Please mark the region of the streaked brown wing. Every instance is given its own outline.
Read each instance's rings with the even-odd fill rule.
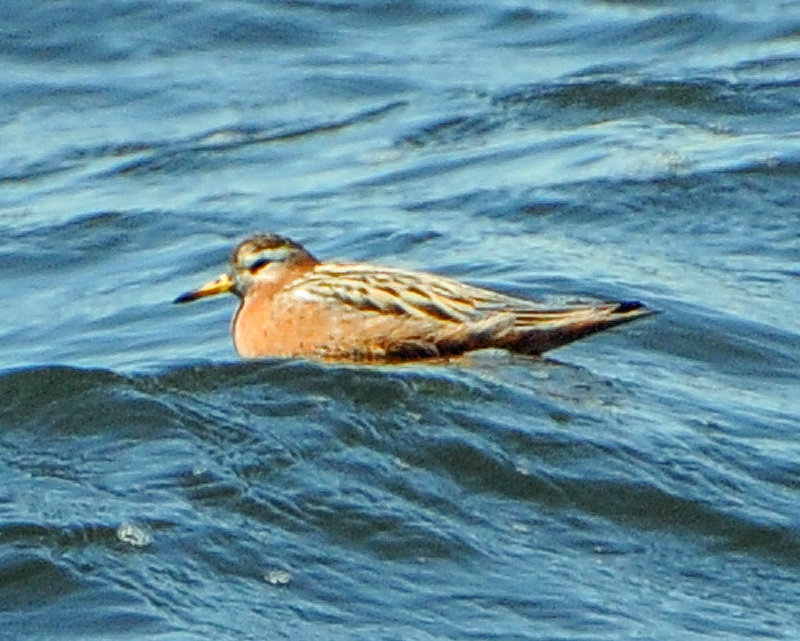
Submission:
[[[487,290],[467,285],[442,277],[418,272],[358,265],[323,264],[290,285],[286,292],[300,298],[321,301],[336,301],[360,310],[462,323],[480,320],[500,311],[510,311],[518,305],[526,306],[526,302]]]

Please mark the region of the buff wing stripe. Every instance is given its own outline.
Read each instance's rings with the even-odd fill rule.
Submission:
[[[490,312],[511,311],[514,307],[514,299],[479,288],[461,284],[444,278],[400,270],[354,265],[338,265],[326,264],[317,266],[314,270],[291,285],[287,291],[302,299],[343,303],[361,311],[371,311],[458,323],[472,322],[486,318]]]

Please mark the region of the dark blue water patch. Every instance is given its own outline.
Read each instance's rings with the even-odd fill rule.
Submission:
[[[139,548],[143,549],[150,548],[153,532],[158,536],[176,527],[174,522],[154,518],[148,521],[142,521],[135,524],[125,522],[119,523],[86,522],[58,523],[48,522],[43,518],[41,522],[5,521],[0,527],[0,541],[10,548],[19,551],[47,548],[59,551],[63,555],[93,550],[105,549],[124,553]],[[140,534],[138,539],[125,537],[124,528],[135,528]]]
[[[739,62],[734,68],[735,71],[741,73],[753,72],[757,74],[767,73],[768,74],[774,73],[778,76],[784,71],[790,72],[786,75],[793,77],[792,70],[798,62],[798,56],[790,53],[775,53],[777,54],[757,57]]]
[[[179,175],[226,166],[232,162],[229,154],[240,154],[249,148],[289,142],[317,135],[328,134],[373,122],[406,105],[405,100],[385,102],[385,93],[382,81],[377,81],[375,99],[384,98],[382,103],[326,119],[315,119],[302,124],[298,122],[279,122],[259,124],[239,124],[215,128],[179,138],[161,139],[135,139],[119,142],[66,147],[44,159],[21,165],[16,162],[6,168],[0,167],[0,184],[33,184],[36,180],[46,179],[85,167],[91,169],[92,163],[106,162],[93,179],[102,179],[117,175],[136,177],[139,173],[163,175],[173,173]],[[116,95],[115,91],[104,88],[99,95]],[[270,160],[261,154],[253,162],[263,163]],[[123,91],[124,102],[128,103],[133,99]],[[108,161],[116,161],[111,169],[107,168]],[[49,96],[60,103],[60,97]]]
[[[15,167],[0,178],[0,182],[14,183],[29,182],[63,173],[105,159],[119,159],[119,164],[111,170],[104,169],[100,178],[120,174],[135,173],[139,170],[163,172],[170,168],[175,168],[176,173],[191,171],[208,165],[216,156],[210,154],[240,149],[249,145],[264,143],[285,138],[288,134],[267,132],[261,128],[239,126],[209,131],[180,140],[152,141],[141,140],[115,144],[104,144],[63,150],[59,155],[21,167]],[[227,162],[223,159],[218,159],[219,163]]]
[[[580,20],[574,15],[566,15],[563,20],[540,24],[533,21],[526,32],[514,34],[513,38],[502,44],[513,49],[557,49],[577,52],[605,50],[623,41],[629,44],[629,49],[634,51],[639,47],[643,47],[651,54],[659,51],[690,50],[694,47],[703,48],[735,38],[754,38],[763,37],[750,23],[735,21],[722,16],[694,10],[688,11],[675,10],[670,12],[642,12],[637,16],[621,19],[608,13],[595,13],[590,20]]]
[[[603,34],[607,40],[598,35],[598,42],[607,43],[623,41],[633,46],[645,44],[670,50],[679,49],[686,50],[697,44],[702,44],[703,47],[753,35],[753,24],[745,22],[734,22],[717,15],[693,11],[683,13],[676,11],[608,30]]]
[[[483,138],[494,132],[498,131],[504,124],[500,119],[488,117],[485,113],[478,115],[467,115],[449,116],[441,120],[423,126],[403,137],[398,143],[415,147],[468,147],[475,144],[475,140]]]
[[[170,226],[175,227],[161,213],[149,212],[138,213],[117,211],[105,211],[79,215],[62,223],[10,229],[6,231],[7,242],[0,254],[0,270],[19,275],[57,271],[69,266],[76,267],[85,266],[90,257],[94,260],[117,256],[121,253],[142,250],[151,245],[151,235],[154,226],[163,227],[165,234]],[[202,226],[202,216],[198,216],[197,223]]]
[[[446,20],[472,13],[475,8],[467,7],[457,2],[445,2],[433,3],[416,0],[368,0],[364,2],[327,2],[319,3],[320,7],[329,12],[334,7],[334,15],[346,17],[349,22],[354,25],[400,28],[411,25],[436,24]],[[303,6],[309,6],[308,3],[298,3]],[[290,2],[290,6],[299,4]]]
[[[469,212],[469,216],[494,218],[512,222],[527,221],[540,216],[557,215],[565,203],[553,196],[546,196],[539,190],[526,189],[517,191],[506,188],[477,188],[473,190],[465,190],[457,195],[410,202],[404,205],[404,210],[412,213],[423,212],[453,212],[458,215],[463,211]]]
[[[135,106],[140,107],[150,101],[158,101],[162,97],[153,88],[119,81],[115,82],[102,82],[81,78],[64,79],[59,82],[49,77],[29,76],[17,74],[11,78],[0,81],[4,96],[4,104],[10,123],[12,118],[21,116],[30,110],[37,110],[53,119],[58,119],[71,115],[117,108],[130,109]]]
[[[101,525],[60,528],[47,524],[9,523],[4,518],[0,530],[0,541],[5,546],[0,558],[0,615],[5,633],[20,638],[30,632],[30,626],[80,635],[96,635],[110,626],[119,631],[146,633],[152,630],[161,617],[140,607],[145,601],[124,588],[107,580],[106,555],[125,552],[115,530]]]
[[[90,162],[110,156],[115,157],[124,157],[130,155],[136,155],[150,151],[152,147],[149,143],[141,142],[111,147],[104,146],[92,148],[71,148],[52,153],[47,159],[39,160],[23,164],[16,163],[0,171],[0,184],[12,185],[16,186],[25,185],[33,186],[38,181],[67,173],[84,166]]]
[[[55,274],[70,298],[80,295],[109,295],[137,274],[145,275],[152,287],[165,282],[173,282],[174,294],[165,294],[162,302],[166,305],[181,286],[176,277],[195,275],[211,268],[224,269],[231,250],[249,228],[244,221],[237,221],[230,213],[213,210],[185,212],[128,210],[80,213],[61,222],[38,221],[34,224],[1,226],[7,240],[0,251],[0,271],[19,287],[41,289],[43,274]],[[129,271],[132,260],[139,271]],[[141,308],[135,313],[153,314]],[[190,229],[186,227],[186,218],[191,220]],[[89,314],[95,323],[98,317]]]
[[[216,369],[210,398],[196,390],[179,396],[186,426],[215,453],[247,444],[248,453],[233,456],[221,477],[209,471],[184,476],[186,490],[199,505],[232,511],[257,521],[307,533],[311,529],[331,541],[384,559],[415,556],[459,558],[471,548],[434,510],[419,507],[382,488],[382,482],[369,489],[354,482],[349,490],[339,479],[397,469],[384,443],[407,425],[409,410],[403,407],[421,392],[420,384],[451,387],[443,380],[383,369],[376,371],[279,363]],[[212,371],[204,369],[180,370],[167,376],[170,387],[190,373],[203,389],[202,380]],[[336,401],[305,402],[301,399],[311,393],[313,398],[332,387],[338,390]],[[272,445],[266,450],[252,429],[260,429]],[[369,416],[384,412],[384,426],[373,425]],[[229,409],[217,414],[212,408],[223,404]],[[236,409],[232,411],[231,394],[236,396]],[[276,494],[275,487],[285,488]]]
[[[493,563],[502,511],[508,508],[544,521],[531,538],[548,540],[552,520],[583,524],[584,539],[608,529],[633,532],[638,540],[652,533],[721,554],[734,552],[791,566],[799,548],[795,535],[780,526],[726,513],[686,487],[680,493],[638,476],[634,469],[655,464],[646,450],[629,451],[630,460],[620,467],[621,447],[610,433],[609,411],[622,418],[636,401],[625,387],[597,379],[591,372],[554,363],[525,361],[531,386],[523,391],[512,363],[510,372],[429,366],[359,368],[300,362],[269,361],[260,363],[186,365],[159,374],[126,376],[63,368],[4,373],[2,393],[20,396],[18,405],[9,409],[12,419],[27,404],[32,421],[62,404],[62,415],[84,425],[86,417],[66,411],[70,405],[97,408],[91,393],[105,391],[112,404],[106,416],[118,426],[103,433],[73,426],[56,445],[67,458],[84,451],[73,465],[99,469],[96,477],[83,475],[83,482],[115,487],[111,469],[137,465],[151,481],[132,486],[133,496],[119,495],[120,507],[129,511],[134,500],[145,508],[155,498],[175,519],[166,527],[144,520],[155,532],[152,551],[130,557],[148,593],[157,577],[185,576],[225,583],[227,592],[263,589],[265,568],[288,566],[300,569],[293,598],[311,600],[302,611],[325,604],[334,620],[353,617],[352,609],[339,610],[329,598],[372,563],[411,565],[423,558],[439,567],[485,568]],[[21,545],[52,545],[93,557],[93,549],[105,550],[104,575],[129,582],[131,569],[120,561],[121,548],[110,525],[66,527],[6,525],[0,535]],[[162,459],[136,457],[103,463],[100,455],[122,437],[128,450],[137,443],[151,451],[153,439],[178,438],[188,450],[168,464]],[[13,443],[22,437],[34,453],[57,433],[33,434],[19,428],[4,432],[5,457],[14,456]],[[147,433],[122,427],[140,422],[135,412],[144,397],[168,429]],[[175,591],[181,583],[168,580],[159,594],[164,608],[177,613],[190,606]],[[75,494],[69,502],[82,508],[72,521],[85,522],[88,508]],[[502,598],[495,585],[486,595],[489,604]],[[534,604],[520,601],[521,612],[538,611]],[[108,442],[101,450],[89,444],[99,438]],[[42,387],[50,392],[40,399],[31,391]],[[142,492],[156,481],[159,495]]]
[[[413,231],[376,231],[366,230],[353,237],[353,245],[358,247],[359,257],[368,260],[376,259],[384,256],[386,245],[391,246],[397,254],[402,254],[441,238],[441,234],[433,230]]]
[[[262,146],[299,140],[306,137],[331,133],[367,123],[380,118],[407,104],[402,101],[394,101],[359,111],[351,115],[334,120],[312,122],[304,126],[288,128],[280,122],[273,127],[247,126],[227,127],[206,132],[181,140],[155,146],[148,154],[119,165],[106,174],[134,177],[141,173],[170,174],[180,175],[229,166],[231,160],[228,154],[239,154],[251,146]],[[267,160],[262,153],[254,159],[254,163],[263,163]]]
[[[791,250],[795,236],[792,220],[792,183],[800,166],[791,158],[712,171],[700,171],[660,178],[580,181],[549,188],[543,198],[537,188],[504,193],[494,217],[502,215],[504,206],[507,216],[515,217],[523,207],[546,216],[544,221],[530,218],[534,227],[568,220],[594,234],[592,223],[615,221],[614,228],[607,229],[603,238],[605,242],[615,242],[616,235],[627,238],[631,234],[646,234],[652,239],[657,234],[681,235],[681,242],[670,244],[675,248],[693,249],[715,247],[730,254],[739,246],[758,244],[757,253]],[[762,215],[755,217],[748,214],[753,211],[762,211]],[[536,209],[541,200],[544,208]]]
[[[317,393],[330,391],[332,380],[336,381],[336,389],[346,394],[352,394],[354,400],[370,403],[390,403],[393,396],[398,401],[406,396],[426,390],[436,394],[447,393],[458,397],[465,386],[459,382],[456,373],[451,373],[447,368],[434,365],[376,366],[338,365],[291,359],[265,359],[253,362],[225,363],[215,366],[201,365],[177,367],[166,372],[155,381],[184,390],[201,390],[244,389],[269,384]],[[373,385],[393,385],[394,394],[388,397],[382,394],[376,394]]]
[[[553,10],[547,10],[521,6],[512,8],[504,8],[493,15],[489,27],[490,29],[509,32],[520,31],[533,27],[537,27],[549,22],[566,17],[564,13],[557,12]]]
[[[110,63],[129,58],[141,58],[145,54],[152,56],[170,56],[188,52],[229,47],[286,48],[317,46],[331,43],[331,32],[319,29],[316,24],[297,15],[277,15],[273,8],[253,3],[243,3],[234,6],[222,5],[217,6],[176,3],[165,6],[157,2],[118,2],[104,7],[61,5],[43,10],[21,3],[10,3],[11,16],[7,24],[13,24],[16,30],[7,37],[3,53],[19,60],[42,61],[58,60],[62,63]],[[91,36],[87,35],[86,25],[93,25]]]
[[[438,411],[481,402],[489,408],[524,402],[528,412],[537,411],[548,422],[564,423],[571,412],[562,411],[547,395],[559,388],[564,395],[563,382],[576,386],[575,394],[597,401],[591,390],[613,397],[614,391],[604,383],[592,382],[591,375],[577,368],[533,359],[519,359],[520,366],[546,377],[538,397],[506,385],[476,378],[470,371],[448,365],[368,368],[282,361],[216,366],[181,367],[158,376],[122,376],[109,371],[52,367],[6,372],[2,377],[3,394],[13,400],[6,405],[3,416],[7,426],[37,425],[37,419],[62,416],[64,421],[92,433],[90,421],[59,408],[73,406],[91,414],[98,406],[93,399],[106,395],[111,410],[97,413],[99,420],[111,418],[116,425],[148,425],[135,410],[158,414],[167,429],[178,411],[184,428],[197,429],[197,434],[231,441],[252,439],[253,419],[268,428],[267,417],[298,424],[342,409],[344,422],[329,434],[346,440],[349,446],[357,443],[375,446],[401,435],[409,421],[419,421],[426,415],[436,416]],[[369,421],[360,421],[361,412],[386,414],[382,430],[376,431]],[[459,412],[459,430],[465,429],[468,414]],[[487,430],[486,419],[476,419],[475,429]],[[421,426],[415,425],[409,434],[416,435]],[[213,420],[203,428],[204,415]],[[337,390],[335,399],[330,397],[330,389]],[[42,425],[52,425],[51,420],[41,420]],[[439,410],[429,404],[436,400]]]
[[[73,634],[84,638],[102,635],[112,628],[120,635],[153,633],[163,629],[163,619],[141,608],[141,600],[128,598],[122,590],[97,589],[98,581],[87,577],[92,574],[91,569],[83,568],[84,578],[78,568],[66,569],[67,563],[59,562],[31,553],[8,553],[0,562],[0,591],[3,603],[0,609],[4,632],[14,638],[24,638],[33,627],[39,630],[51,630],[60,634]]]
[[[419,182],[434,178],[442,179],[449,174],[455,174],[462,170],[501,165],[506,162],[521,160],[526,157],[551,151],[578,148],[588,143],[592,135],[587,133],[580,133],[571,136],[567,139],[549,139],[512,146],[495,147],[488,150],[479,145],[463,154],[442,155],[427,154],[421,157],[415,164],[384,172],[370,177],[355,184],[357,188],[370,189],[378,187],[402,185],[406,183]],[[441,151],[438,140],[431,140],[431,152]],[[398,141],[398,145],[406,145],[406,142]],[[460,141],[458,145],[464,145],[465,141]]]
[[[80,589],[82,582],[75,579],[70,572],[47,559],[33,553],[25,553],[13,552],[7,548],[0,558],[0,612],[16,611],[27,608],[40,608]],[[0,532],[0,540],[8,542],[9,536],[5,526]]]
[[[800,22],[796,15],[787,15],[785,20],[770,22],[768,25],[770,39],[779,41],[792,40],[796,38],[800,35]],[[791,57],[791,54],[777,54],[775,58],[787,57]]]
[[[329,99],[347,101],[368,98],[380,98],[390,96],[403,96],[417,89],[417,85],[407,79],[397,76],[371,74],[343,73],[328,72],[316,74],[303,79],[302,86],[295,89],[306,95]]]
[[[169,146],[169,142],[142,141],[127,142],[120,144],[103,144],[84,147],[70,147],[52,153],[45,159],[23,164],[15,163],[4,170],[0,170],[0,184],[19,185],[24,184],[33,186],[38,181],[69,172],[99,160],[111,158],[123,158],[156,152],[157,149]]]
[[[37,242],[54,249],[59,249],[56,239],[68,245],[83,243],[77,247],[82,250],[86,250],[110,244],[116,250],[115,239],[106,235],[110,232],[127,233],[140,229],[149,223],[146,215],[140,215],[122,211],[101,211],[78,215],[64,223],[47,224],[33,228],[18,227],[8,230],[8,234],[13,240],[22,241]]]
[[[732,171],[733,175],[740,174],[744,176],[752,176],[759,181],[748,185],[752,185],[766,195],[785,196],[782,192],[775,193],[772,187],[773,181],[780,181],[795,178],[800,174],[800,157],[789,157],[785,158],[777,158],[764,162],[752,162],[741,166]]]
[[[315,492],[301,493],[295,497],[297,504],[303,506],[303,517],[306,525],[312,527],[333,544],[353,549],[373,557],[386,560],[410,560],[422,558],[458,561],[473,556],[476,552],[469,540],[438,513],[421,510],[416,505],[407,503],[390,494],[354,488],[350,491]],[[244,513],[260,510],[257,503]]]
[[[751,122],[755,114],[767,115],[786,112],[794,101],[786,90],[791,86],[775,87],[755,82],[734,83],[713,78],[665,80],[643,78],[633,81],[597,78],[585,79],[577,76],[573,81],[555,85],[539,85],[517,88],[493,98],[492,106],[507,113],[505,118],[520,122],[548,122],[563,127],[575,127],[613,118],[617,119],[635,117],[644,114],[657,116],[668,122],[703,123],[717,127],[738,122]]]
[[[742,551],[793,564],[800,542],[796,532],[788,527],[764,523],[720,510],[686,490],[684,496],[672,494],[664,488],[635,478],[636,474],[627,469],[625,481],[607,478],[620,454],[618,445],[613,450],[586,443],[574,443],[559,453],[554,442],[539,452],[553,461],[553,451],[557,452],[558,466],[521,470],[510,455],[506,441],[498,448],[501,436],[495,446],[471,438],[436,435],[417,453],[406,453],[407,460],[420,469],[435,470],[448,476],[472,494],[488,494],[525,502],[543,508],[597,516],[620,525],[626,524],[645,531],[653,530],[678,534],[703,541],[712,548]],[[568,453],[584,463],[580,466],[570,466],[563,456]],[[597,455],[607,457],[607,462],[594,470]],[[641,460],[636,465],[649,465]]]
[[[512,87],[487,98],[475,101],[456,112],[416,126],[395,143],[399,146],[410,146],[431,151],[466,149],[474,150],[503,134],[511,134],[535,127],[573,129],[611,120],[657,117],[665,122],[704,126],[716,132],[727,127],[741,132],[743,127],[751,129],[761,121],[760,129],[771,125],[768,119],[774,119],[774,114],[791,114],[800,95],[789,82],[776,87],[756,82],[732,82],[713,78],[682,78],[678,80],[639,77],[633,80],[620,80],[617,74],[598,78],[594,72],[588,78],[580,74],[564,82]],[[561,139],[558,143],[562,148],[566,141]]]
[[[741,318],[727,317],[718,311],[687,308],[686,304],[674,300],[673,305],[664,301],[662,305],[670,310],[670,314],[661,317],[657,328],[645,336],[644,341],[649,348],[703,363],[721,374],[788,381],[796,380],[800,359],[797,334],[779,328],[761,325]]]
[[[105,370],[89,371],[66,367],[47,367],[5,372],[2,376],[3,396],[11,401],[4,406],[4,412],[14,412],[24,407],[44,407],[63,398],[92,389],[101,388],[109,384],[115,384],[125,381],[124,377]]]
[[[0,415],[0,424],[5,432],[23,431],[27,434],[48,432],[61,438],[71,435],[109,434],[119,429],[131,436],[142,438],[149,434],[162,433],[174,424],[174,415],[171,420],[169,410],[151,397],[139,393],[129,379],[106,370],[87,370],[65,367],[45,367],[4,373],[0,379],[0,394],[6,401]]]
[[[107,21],[114,16],[110,6],[79,6],[66,3],[46,7],[22,2],[9,2],[3,7],[6,17],[3,42],[0,54],[33,62],[58,60],[64,63],[91,63],[112,62],[124,58],[129,51],[118,42],[104,37],[109,25]],[[87,24],[94,24],[96,29],[92,34],[83,29]]]
[[[236,6],[216,5],[193,5],[190,11],[178,16],[169,29],[173,36],[191,34],[188,39],[175,37],[168,53],[189,48],[197,50],[235,47],[240,51],[242,47],[273,48],[285,48],[321,46],[331,46],[333,31],[319,29],[318,24],[310,20],[302,20],[295,14],[291,18],[287,15],[279,16],[271,7],[253,3],[245,3]]]
[[[471,417],[471,427],[462,421],[470,415],[457,412],[454,397],[435,409],[415,397],[398,394],[396,374],[382,370],[361,374],[356,370],[335,369],[323,378],[345,379],[336,385],[340,398],[320,412],[313,412],[312,406],[307,406],[306,416],[318,415],[328,425],[327,454],[310,448],[305,455],[313,466],[307,473],[324,477],[329,473],[357,478],[362,465],[366,473],[385,455],[390,460],[398,457],[416,470],[437,477],[442,474],[472,494],[492,494],[558,509],[570,508],[643,526],[672,530],[679,526],[696,535],[709,536],[718,535],[735,547],[751,544],[752,551],[773,555],[797,545],[791,534],[769,527],[763,532],[761,526],[707,507],[693,498],[674,496],[656,487],[648,487],[640,482],[604,481],[586,474],[586,462],[601,456],[616,457],[618,453],[577,441],[565,434],[531,440],[521,431],[511,440],[514,433],[490,424],[485,418]],[[320,515],[347,512],[347,495],[322,489],[328,484],[305,475],[302,465],[278,466],[277,477],[265,460],[263,473],[248,465],[238,470],[250,469],[246,476],[255,481],[265,473],[277,483],[284,473],[298,480],[303,476],[319,488],[292,493],[295,508],[276,503],[270,493],[252,503],[259,491],[243,501],[234,485],[225,490],[225,485],[213,480],[210,487],[218,486],[209,496],[205,490],[196,496],[201,500],[209,498],[218,504],[219,496],[228,507],[240,505],[237,510],[297,526],[298,506],[319,503]],[[225,437],[230,444],[237,443],[236,430],[248,442],[253,441],[245,426],[263,422],[271,401],[263,399],[255,406],[251,394],[262,388],[248,383],[257,372],[255,365],[227,370],[222,380],[231,385],[235,379],[237,399],[250,398],[236,419],[239,427]],[[573,431],[584,421],[584,432],[594,419],[573,407],[557,410],[545,401],[541,414],[542,426],[562,425],[568,413],[575,417],[567,423]],[[275,371],[262,371],[258,381],[270,380],[278,372],[302,374],[302,379],[294,378],[292,388],[298,391],[297,383],[302,380],[302,390],[325,382],[315,380],[325,369],[294,365],[287,371],[282,365]],[[360,498],[356,503],[380,505],[371,495],[379,495],[391,465],[375,477],[376,487],[369,491],[354,486],[353,490]],[[392,386],[394,400],[376,405],[367,401],[385,395],[368,385],[371,380],[373,386]],[[350,408],[347,398],[357,391],[346,382],[353,376],[357,376],[359,419]],[[491,400],[485,410],[490,416],[504,405],[496,387],[492,389]],[[539,457],[544,467],[520,471],[518,461],[523,453],[529,463]],[[538,411],[529,398],[520,417],[529,423]],[[584,478],[572,477],[570,459],[583,462]],[[442,380],[412,376],[416,392],[420,383],[440,385]],[[345,534],[327,530],[327,521],[320,521],[317,527],[336,539]],[[420,424],[408,423],[408,412],[424,416]],[[380,548],[361,541],[358,546],[383,555]],[[504,421],[514,421],[515,412],[506,407]],[[369,415],[381,411],[380,425],[375,425]],[[402,473],[386,487],[396,488],[403,477]],[[222,388],[214,394],[220,400],[230,393]],[[370,512],[360,516],[355,522],[368,522]],[[296,438],[302,439],[308,428],[295,432]],[[208,422],[200,434],[211,435]],[[415,511],[419,506],[405,506],[404,511]],[[284,515],[293,511],[295,515],[287,521]],[[361,459],[360,451],[373,453]],[[175,372],[182,378],[189,371]],[[226,431],[232,426],[226,418]],[[357,532],[349,533],[358,540]],[[209,477],[202,484],[208,487]],[[274,389],[270,395],[281,394]]]

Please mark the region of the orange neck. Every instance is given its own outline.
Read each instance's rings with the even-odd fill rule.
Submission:
[[[317,263],[313,259],[291,267],[278,279],[260,282],[256,281],[246,292],[242,298],[232,322],[232,331],[234,344],[239,354],[246,357],[252,357],[264,354],[264,345],[269,339],[269,333],[272,322],[272,302],[275,296],[293,282],[315,267]]]

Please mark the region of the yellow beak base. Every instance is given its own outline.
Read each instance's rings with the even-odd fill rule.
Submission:
[[[228,274],[223,274],[218,278],[205,284],[198,288],[184,293],[177,297],[173,302],[176,304],[190,302],[201,298],[233,291],[234,287],[233,282]]]

